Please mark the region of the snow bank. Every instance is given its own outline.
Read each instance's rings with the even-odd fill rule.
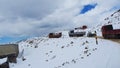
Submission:
[[[7,58],[2,58],[4,59],[0,59],[0,65],[7,61]]]
[[[98,45],[96,45],[96,43],[95,38],[79,37],[80,38],[73,37],[75,38],[71,38],[67,37],[69,38],[60,38],[56,39],[42,38],[38,38],[30,39],[26,41],[19,43],[21,49],[24,49],[24,53],[23,56],[26,60],[23,61],[22,58],[18,58],[18,63],[16,64],[10,64],[10,68],[44,68],[120,68],[120,64],[119,66],[120,60],[120,44],[114,43],[113,42],[101,39],[98,39]],[[31,43],[29,42],[34,41]],[[38,47],[35,47],[36,46]]]

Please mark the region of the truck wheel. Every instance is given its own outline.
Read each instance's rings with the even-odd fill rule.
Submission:
[[[104,34],[103,36],[106,40],[107,39],[107,35]]]
[[[118,39],[120,39],[120,34],[117,34],[116,37]]]
[[[108,39],[112,39],[115,38],[115,35],[110,34],[106,35],[108,36]]]
[[[117,37],[117,35],[113,34],[109,36],[113,39],[116,39]]]
[[[120,34],[118,34],[118,38],[120,39]]]

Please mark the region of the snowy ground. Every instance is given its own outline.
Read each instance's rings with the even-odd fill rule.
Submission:
[[[10,68],[120,68],[120,44],[107,40],[102,39],[98,39],[98,45],[96,45],[96,41],[95,38],[82,37],[76,38],[69,38],[68,33],[68,31],[62,31],[62,37],[57,39],[50,39],[46,37],[38,37],[29,39],[25,41],[23,41],[19,43],[20,53],[17,60],[18,62],[15,64],[10,64]],[[108,17],[103,21],[96,26],[90,29],[87,30],[90,31],[97,31],[97,35],[100,36],[102,36],[101,31],[101,27],[104,25],[112,24],[114,29],[120,29],[120,12],[118,11]],[[24,61],[22,60],[23,58],[24,60]]]
[[[2,58],[4,59],[0,59],[0,65],[7,61],[7,58]]]
[[[64,37],[56,39],[51,39],[43,37],[44,38],[37,38],[29,39],[25,41],[19,43],[20,50],[20,54],[17,60],[18,62],[15,64],[10,64],[10,68],[120,68],[120,49],[120,44],[110,41],[102,39],[98,39],[98,45],[96,45],[96,41],[95,38],[91,38],[85,37],[74,38]],[[23,62],[22,57],[26,58],[25,59]]]

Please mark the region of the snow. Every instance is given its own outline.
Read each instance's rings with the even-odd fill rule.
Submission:
[[[19,48],[20,52],[18,58],[17,57],[17,62],[16,64],[10,63],[10,68],[120,68],[120,48],[120,44],[115,42],[103,39],[99,39],[98,37],[98,44],[96,44],[96,41],[94,37],[92,38],[84,36],[85,37],[69,37],[68,32],[70,31],[62,31],[62,37],[60,38],[55,38],[41,37],[37,37],[28,39],[25,41],[21,41],[19,44]],[[86,30],[86,32],[90,31],[92,32],[97,31],[97,36],[102,36],[101,31],[101,27],[104,25],[112,24],[114,29],[120,29],[120,12],[116,12],[111,16],[107,17],[104,21],[101,21],[101,23],[97,22],[100,23],[96,26],[92,28]]]
[[[97,35],[100,36],[102,36],[101,32],[101,28],[103,25],[107,25],[112,24],[114,30],[115,29],[120,29],[120,11],[117,11],[115,12],[103,20],[104,21],[97,22],[98,24],[96,26],[92,27],[90,31],[94,31],[92,32],[97,31]]]
[[[7,58],[2,58],[4,59],[0,59],[0,64],[2,64],[7,61]]]
[[[82,37],[76,38],[78,37],[71,38],[67,37],[57,38],[50,38],[52,39],[47,38],[43,37],[45,38],[40,37],[42,38],[37,38],[29,39],[26,41],[19,43],[20,49],[21,49],[20,52],[24,49],[23,57],[27,60],[23,61],[22,62],[22,57],[19,57],[18,59],[18,63],[16,64],[10,64],[10,68],[35,68],[39,67],[44,68],[120,68],[120,64],[119,66],[120,60],[120,44],[116,43],[106,40],[102,39],[98,39],[98,44],[97,46],[95,38]],[[33,41],[33,43],[30,43],[30,41]],[[36,49],[35,46],[38,46]]]

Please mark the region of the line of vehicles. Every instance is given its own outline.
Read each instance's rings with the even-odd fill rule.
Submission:
[[[113,26],[111,25],[106,25],[102,26],[101,30],[103,38],[108,39],[120,39],[120,29],[113,29]],[[80,30],[70,30],[68,33],[69,37],[81,37],[87,34],[87,37],[95,37],[96,36],[96,32],[87,32],[83,30],[78,31]],[[62,36],[62,32],[58,33],[49,33],[48,37],[49,35],[49,38],[60,38]]]
[[[0,59],[2,59],[6,57],[7,57],[7,61],[4,63],[0,64],[0,68],[8,68],[9,67],[9,63],[8,65],[9,61],[11,63],[17,63],[17,59],[16,59],[19,53],[19,51],[18,44],[6,44],[4,45],[0,45]],[[120,29],[113,29],[113,26],[111,25],[106,25],[102,26],[101,30],[103,38],[108,39],[120,39]],[[80,31],[79,28],[75,28],[75,30],[70,30],[68,33],[69,37],[81,37],[87,34],[87,37],[96,37],[96,32],[92,33],[93,32],[87,32],[86,34],[86,31],[83,30],[86,29],[88,27],[84,26],[82,31],[81,29]],[[49,35],[49,38],[60,38],[62,36],[62,32],[58,32],[60,33],[49,33],[48,37]]]
[[[87,37],[92,37],[96,36],[96,33],[91,32],[87,32],[84,30],[74,29],[76,30],[71,30],[68,32],[68,36],[71,37],[81,37],[86,35],[87,33]],[[48,37],[51,38],[59,38],[63,36],[61,35],[65,35],[61,33],[63,32],[57,32],[55,33],[49,33]]]

